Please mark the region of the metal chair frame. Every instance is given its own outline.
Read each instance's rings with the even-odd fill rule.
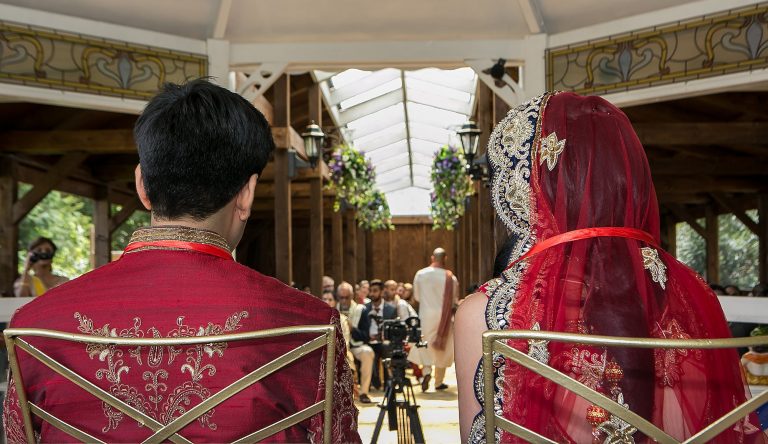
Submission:
[[[550,380],[611,413],[657,442],[662,444],[685,443],[705,443],[730,427],[760,406],[768,401],[768,389],[732,410],[683,442],[679,441],[637,414],[563,373],[509,346],[505,341],[514,340],[530,340],[585,344],[594,346],[640,348],[669,349],[717,349],[755,346],[768,344],[768,336],[730,339],[671,339],[639,338],[587,335],[545,331],[519,330],[490,330],[483,333],[483,357],[482,361],[484,381],[483,391],[485,400],[484,411],[486,430],[486,442],[492,442],[496,426],[530,442],[543,443],[557,443],[548,438],[498,415],[494,411],[494,397],[493,353],[499,353],[516,363]]]
[[[9,328],[4,331],[5,341],[22,412],[25,432],[28,443],[35,443],[31,414],[36,415],[58,429],[83,442],[104,442],[97,438],[57,418],[28,400],[16,351],[17,347],[100,400],[149,428],[154,432],[144,443],[161,443],[167,439],[177,444],[192,444],[189,440],[178,434],[180,430],[206,412],[267,376],[314,351],[324,347],[326,351],[325,380],[325,395],[324,399],[281,420],[266,426],[235,441],[241,443],[257,442],[322,412],[324,416],[323,443],[331,443],[331,435],[335,350],[335,327],[331,325],[304,325],[223,335],[176,338],[134,338],[100,337],[42,329],[20,328]],[[242,377],[165,425],[110,394],[59,362],[26,341],[23,337],[40,337],[80,343],[135,347],[168,346],[181,346],[254,340],[300,334],[313,334],[317,337],[291,350]]]

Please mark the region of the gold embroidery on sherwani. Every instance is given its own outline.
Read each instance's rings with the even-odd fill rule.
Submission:
[[[151,347],[146,361],[142,361],[141,346],[128,350],[129,354],[125,359],[123,349],[113,345],[87,344],[86,351],[91,359],[96,358],[107,366],[96,371],[96,379],[105,380],[110,383],[108,391],[114,396],[163,424],[167,424],[188,410],[195,398],[200,402],[211,396],[210,391],[201,383],[204,377],[213,377],[217,372],[212,360],[215,356],[221,358],[227,348],[226,342],[175,347]],[[141,319],[136,316],[132,327],[119,330],[106,324],[99,328],[94,327],[93,320],[78,312],[73,315],[79,322],[78,331],[95,336],[104,337],[138,338],[149,337],[187,337],[220,335],[233,332],[241,328],[241,320],[248,317],[247,311],[233,313],[222,325],[211,323],[195,328],[184,323],[184,316],[179,316],[176,321],[176,328],[164,335],[154,327],[144,331]],[[146,384],[139,388],[123,383],[121,379],[123,374],[128,374],[132,367],[131,358],[140,367],[149,367],[141,375]],[[104,402],[102,406],[108,424],[101,430],[105,433],[118,427],[124,415]],[[167,383],[169,372],[161,366],[166,366],[176,374],[189,374],[189,380],[169,391]],[[212,409],[198,418],[199,425],[216,431],[217,425],[211,421],[216,409]],[[183,363],[174,363],[180,355],[185,356]]]
[[[659,283],[662,289],[665,289],[667,279],[666,272],[666,267],[659,257],[656,249],[649,247],[640,248],[643,261],[643,265],[645,269],[649,270],[653,281]]]
[[[559,156],[564,150],[566,139],[558,140],[556,133],[553,132],[540,140],[540,144],[539,161],[540,165],[546,162],[548,170],[552,171],[556,166]]]
[[[188,242],[210,245],[221,248],[227,251],[232,251],[225,239],[217,233],[206,230],[177,226],[156,226],[137,229],[132,235],[129,244],[134,243],[159,241],[168,240]],[[146,246],[130,251],[133,252],[153,249],[174,250],[179,250],[179,248],[154,246]]]

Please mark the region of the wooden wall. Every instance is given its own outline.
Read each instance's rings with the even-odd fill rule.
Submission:
[[[454,243],[454,232],[445,230],[432,230],[432,226],[427,218],[414,218],[400,219],[394,218],[396,230],[390,231],[378,231],[367,234],[368,240],[367,262],[366,266],[369,271],[366,279],[393,279],[400,282],[412,282],[415,273],[420,269],[429,265],[432,251],[438,247],[444,248],[448,254],[447,267],[456,271],[456,251]]]

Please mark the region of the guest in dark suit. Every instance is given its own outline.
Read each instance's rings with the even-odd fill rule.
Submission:
[[[386,368],[383,368],[383,382],[378,372],[383,352],[383,347],[380,329],[380,324],[385,320],[397,319],[397,313],[395,307],[385,304],[382,297],[383,285],[381,280],[375,279],[370,282],[370,290],[369,297],[371,301],[365,305],[365,310],[362,315],[358,327],[360,331],[368,333],[368,343],[375,353],[373,372],[371,386],[379,390],[388,378],[388,372]]]

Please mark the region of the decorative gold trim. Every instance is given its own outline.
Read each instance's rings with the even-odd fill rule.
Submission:
[[[220,234],[211,231],[180,226],[156,226],[137,229],[132,235],[128,244],[134,243],[170,240],[188,242],[210,245],[223,249],[227,251],[232,251],[227,242]],[[144,247],[133,250],[129,253],[151,249],[174,249],[166,247]]]
[[[483,349],[484,395],[486,400],[493,399],[493,353],[499,353],[516,363],[546,378],[604,409],[614,416],[636,428],[657,442],[664,444],[676,444],[681,443],[645,419],[620,404],[566,375],[507,345],[508,340],[530,340],[564,342],[606,347],[615,347],[677,349],[714,349],[748,347],[768,344],[768,336],[730,339],[676,339],[636,338],[588,335],[545,331],[519,330],[490,330],[483,333]],[[737,407],[682,443],[706,443],[739,421],[751,411],[768,401],[768,389]],[[500,427],[508,432],[526,439],[539,436],[533,432],[515,423],[512,427],[509,421],[495,413],[493,403],[485,402],[484,411],[487,443],[493,438],[496,427]]]
[[[542,137],[540,141],[539,160],[539,164],[542,165],[546,162],[549,171],[553,171],[557,163],[560,154],[564,151],[566,139],[559,140],[555,132],[553,132],[545,137]]]
[[[325,399],[299,412],[244,437],[239,441],[250,442],[266,438],[322,411],[324,415],[323,440],[326,444],[331,442],[333,387],[335,371],[335,327],[331,325],[309,325],[221,335],[172,338],[135,338],[101,337],[41,329],[11,328],[4,331],[5,340],[21,407],[27,441],[32,444],[35,440],[31,417],[32,413],[49,422],[55,427],[79,439],[83,438],[82,432],[58,419],[28,401],[23,383],[23,377],[16,354],[16,347],[20,348],[65,378],[99,399],[150,428],[155,433],[144,442],[161,442],[167,439],[178,444],[191,442],[176,433],[204,413],[272,373],[281,369],[300,358],[320,348],[326,348]],[[27,342],[21,337],[39,337],[91,344],[150,347],[155,346],[178,346],[241,341],[304,334],[320,335],[314,339],[295,348],[239,379],[191,409],[167,425],[163,425],[96,386]]]
[[[662,289],[666,289],[666,283],[667,279],[666,272],[666,267],[662,260],[659,257],[658,252],[655,248],[649,247],[641,247],[640,249],[644,267],[651,275],[652,280],[660,285]]]

